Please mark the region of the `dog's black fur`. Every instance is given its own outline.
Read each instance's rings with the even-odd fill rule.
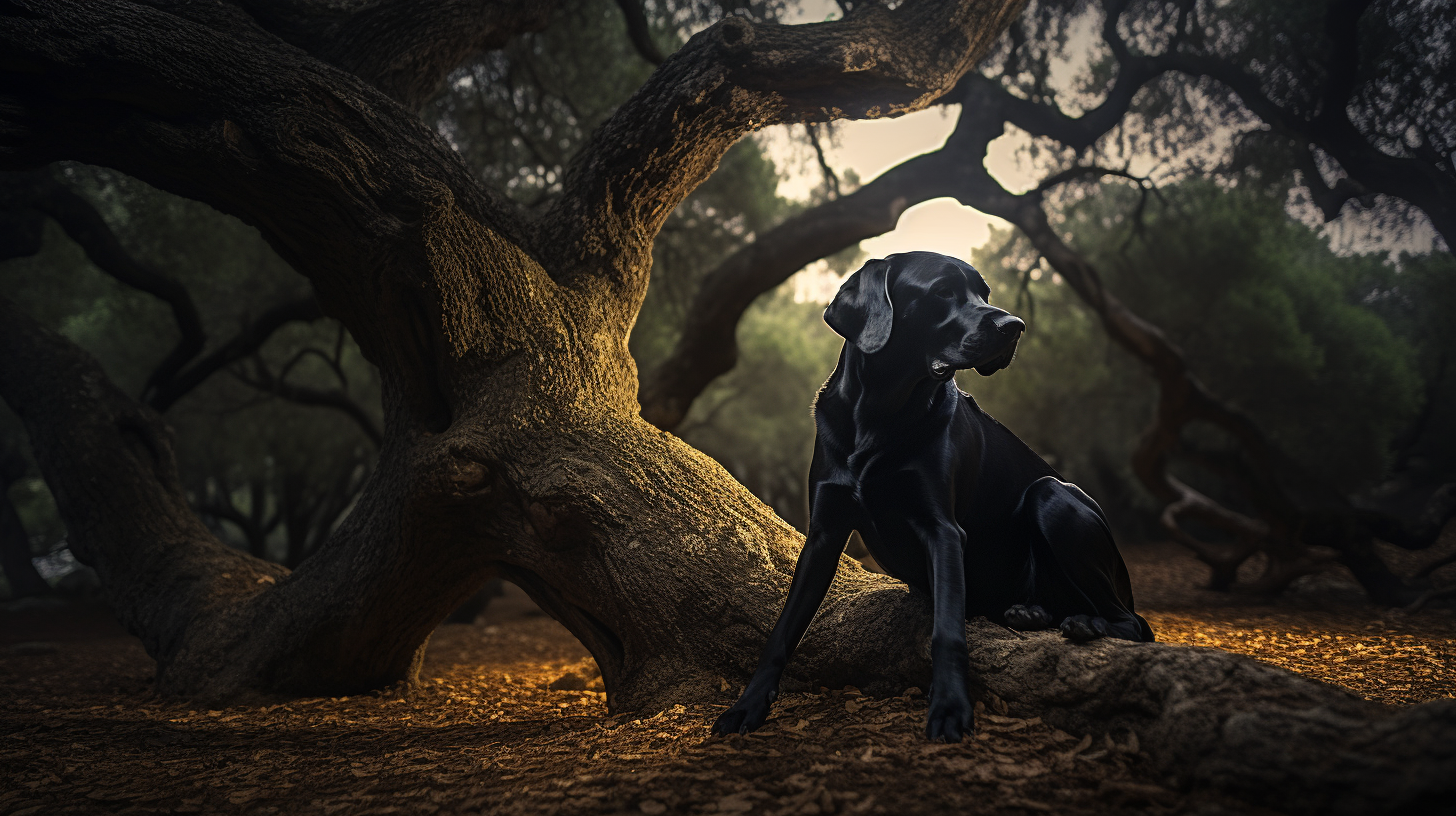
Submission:
[[[1025,323],[989,303],[989,287],[971,265],[937,253],[911,252],[869,262],[846,282],[824,314],[827,324],[846,339],[839,362],[814,404],[817,436],[810,474],[810,529],[782,613],[769,638],[756,673],[738,702],[715,721],[714,733],[747,733],[765,722],[785,666],[826,593],[850,531],[857,530],[884,571],[929,595],[933,602],[932,675],[927,737],[957,742],[972,729],[972,709],[967,690],[968,658],[964,620],[980,615],[1018,629],[1042,629],[1059,620],[1062,635],[1079,642],[1107,636],[1137,641],[1154,640],[1146,621],[1134,613],[1129,576],[1099,506],[1079,488],[1063,481],[1040,457],[955,386],[954,371],[971,368],[986,376],[1010,365]]]

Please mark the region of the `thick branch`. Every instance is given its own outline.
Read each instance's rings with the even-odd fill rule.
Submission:
[[[453,342],[438,318],[457,287],[475,285],[472,268],[427,268],[425,232],[440,222],[474,222],[478,231],[520,245],[525,231],[513,206],[481,187],[456,153],[412,114],[356,77],[325,64],[262,31],[249,18],[209,12],[214,4],[192,4],[160,10],[124,2],[20,3],[27,13],[0,16],[0,165],[23,168],[66,157],[114,167],[168,190],[212,204],[258,227],[284,259],[312,280],[324,310],[350,325],[367,358],[405,382],[399,407],[420,424],[437,427],[448,420],[442,362]],[[180,12],[210,16],[200,22]]]
[[[1328,50],[1325,62],[1325,80],[1320,95],[1320,109],[1314,118],[1330,122],[1336,127],[1348,121],[1347,106],[1352,96],[1359,76],[1360,60],[1360,19],[1374,0],[1331,0],[1326,9],[1326,36],[1328,40]]]
[[[1020,0],[909,0],[893,12],[869,3],[840,21],[796,26],[760,25],[732,16],[696,35],[664,64],[594,135],[569,173],[564,194],[543,225],[542,254],[556,260],[547,267],[566,270],[589,269],[623,289],[634,310],[645,288],[652,241],[668,214],[711,173],[724,152],[742,135],[770,124],[894,116],[923,108],[949,91],[991,46],[1020,9]]]
[[[1016,639],[988,623],[969,626],[972,670],[979,680],[1022,716],[1036,715],[1072,733],[1108,734],[1122,741],[1129,730],[1155,767],[1183,786],[1217,790],[1287,813],[1354,814],[1417,812],[1456,793],[1450,770],[1452,734],[1456,732],[1456,702],[1442,700],[1410,708],[1392,709],[1365,702],[1341,690],[1247,658],[1212,649],[1105,641],[1079,648],[1047,632]]]

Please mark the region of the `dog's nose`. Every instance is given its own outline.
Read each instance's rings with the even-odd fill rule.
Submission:
[[[1025,330],[1025,323],[1019,318],[1008,313],[993,317],[993,324],[999,332],[1009,335],[1021,333]]]

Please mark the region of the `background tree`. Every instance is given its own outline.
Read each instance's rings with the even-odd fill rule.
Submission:
[[[1299,109],[1296,102],[1313,94],[1326,104],[1379,93],[1386,74],[1401,65],[1427,77],[1435,99],[1451,97],[1442,67],[1451,61],[1446,40],[1420,40],[1431,49],[1417,60],[1407,46],[1352,37],[1357,30],[1410,25],[1411,8],[1310,4],[1288,18],[1233,6],[1173,3],[1132,6],[1115,1],[1078,17],[1046,3],[1027,10],[981,73],[967,76],[959,87],[960,120],[943,148],[902,163],[850,194],[790,218],[707,273],[676,349],[642,379],[643,415],[661,427],[676,427],[703,386],[734,365],[734,326],[752,299],[814,259],[890,229],[912,203],[947,196],[1015,224],[1045,262],[1096,314],[1111,338],[1149,368],[1160,385],[1158,406],[1131,459],[1139,481],[1163,506],[1161,525],[1211,565],[1214,587],[1229,587],[1241,565],[1257,552],[1266,560],[1259,588],[1273,592],[1328,561],[1315,548],[1332,548],[1378,602],[1404,605],[1423,598],[1423,587],[1394,576],[1375,548],[1377,539],[1414,549],[1430,546],[1456,507],[1456,490],[1437,491],[1414,525],[1354,504],[1336,486],[1282,451],[1255,420],[1208,389],[1166,332],[1116,295],[1095,263],[1068,243],[1058,209],[1095,189],[1088,179],[1129,178],[1143,190],[1127,217],[1139,224],[1153,180],[1132,174],[1133,163],[1166,160],[1157,170],[1164,182],[1207,173],[1268,187],[1293,176],[1319,197],[1320,184],[1300,173],[1299,155],[1319,155],[1330,127],[1366,139],[1360,162],[1347,153],[1349,173],[1394,174],[1428,161],[1378,140],[1378,125],[1406,115],[1386,106],[1366,112],[1359,127],[1338,124],[1351,114]],[[986,151],[1008,124],[1031,135],[1030,157],[1046,167],[1043,183],[1019,195],[1005,188],[984,169]],[[1173,474],[1174,458],[1195,462],[1253,502],[1254,513],[1240,513]],[[1370,189],[1401,190],[1440,227],[1445,199],[1427,187],[1394,187],[1372,176]],[[1235,150],[1258,142],[1271,121],[1285,137],[1306,139],[1299,151]],[[1081,59],[1086,67],[1077,85],[1062,93],[1049,81],[1053,62]],[[1103,37],[1090,62],[1071,44],[1078,26],[1090,23]],[[1211,450],[1183,430],[1196,423],[1236,442],[1233,449]],[[1293,76],[1280,66],[1290,38],[1297,39],[1302,71]],[[1417,168],[1439,188],[1451,171],[1446,163]],[[1328,20],[1325,35],[1309,38],[1298,25],[1312,17]],[[1259,47],[1280,50],[1280,59],[1254,60]],[[1243,71],[1246,64],[1268,71],[1256,82]],[[1057,104],[1083,111],[1069,116]],[[1242,125],[1245,138],[1229,138]]]
[[[354,354],[351,367],[362,381],[354,397],[336,386],[342,372],[309,370],[331,345],[343,353],[341,327],[307,325],[321,317],[308,291],[251,229],[198,204],[163,194],[115,172],[74,166],[55,176],[45,173],[11,174],[4,195],[11,212],[34,221],[40,231],[28,246],[11,231],[7,254],[21,258],[5,266],[6,290],[33,313],[95,353],[120,386],[159,410],[166,410],[187,443],[181,471],[194,505],[227,541],[246,546],[256,554],[294,563],[329,530],[368,472],[376,440],[377,384],[371,389],[372,371]],[[45,549],[65,540],[53,503],[30,499],[17,513]],[[286,378],[268,383],[238,379],[243,369],[266,373],[265,357],[295,358]],[[23,458],[16,478],[33,498],[40,480],[28,476]],[[345,420],[294,403],[343,409]],[[285,477],[309,468],[308,479]],[[315,381],[334,388],[300,384]]]

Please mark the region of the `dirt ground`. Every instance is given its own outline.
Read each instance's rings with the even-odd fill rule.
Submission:
[[[207,711],[152,696],[150,662],[137,643],[93,610],[14,604],[0,619],[0,779],[0,814],[185,813],[453,814],[698,813],[828,814],[833,813],[1264,813],[1199,791],[1176,791],[1156,777],[1130,734],[1065,734],[1038,721],[1001,716],[995,699],[979,714],[976,738],[960,745],[930,744],[921,737],[926,701],[917,689],[893,699],[867,700],[852,689],[785,695],[768,727],[746,739],[710,739],[707,726],[727,702],[610,718],[584,648],[513,590],[471,625],[444,625],[430,641],[423,688],[406,693],[295,701],[278,706]],[[1192,589],[1202,570],[1176,547],[1146,547],[1127,551],[1141,605],[1161,640],[1212,646],[1256,657],[1397,706],[1452,695],[1456,676],[1456,620],[1448,609],[1404,616],[1365,605],[1338,575],[1308,582],[1277,603]]]

